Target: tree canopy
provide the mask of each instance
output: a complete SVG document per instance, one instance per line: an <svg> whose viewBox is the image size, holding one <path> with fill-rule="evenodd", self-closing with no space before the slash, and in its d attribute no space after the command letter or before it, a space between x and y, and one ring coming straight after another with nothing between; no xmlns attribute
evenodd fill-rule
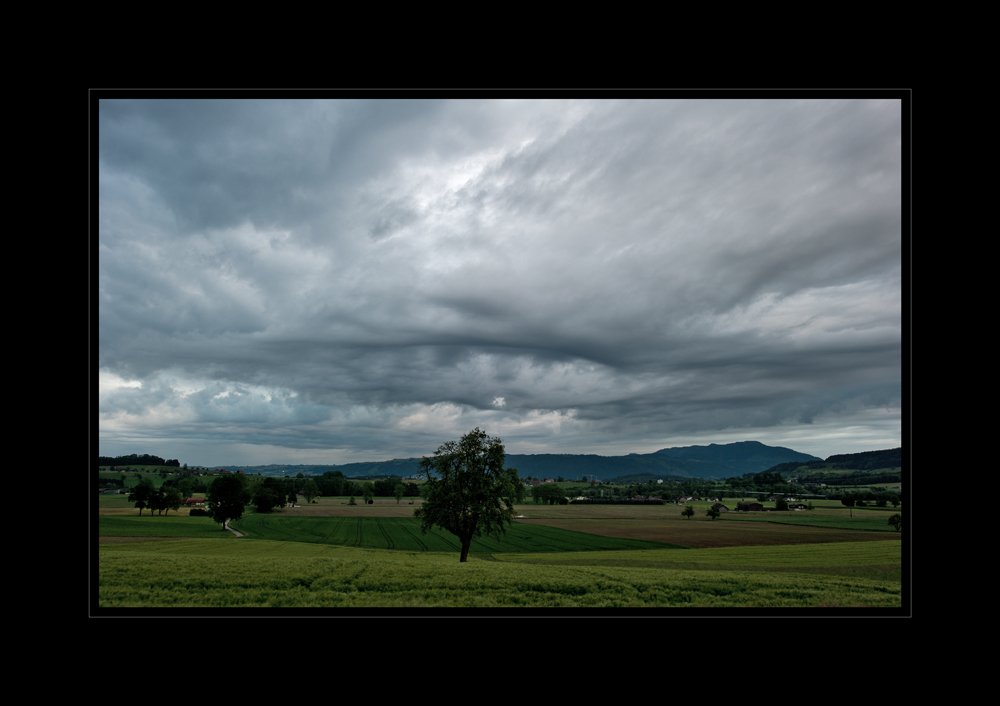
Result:
<svg viewBox="0 0 1000 706"><path fill-rule="evenodd" d="M550 505L554 505L562 499L566 497L566 493L563 488L552 484L543 484L532 488L532 495L535 499L536 504L540 502L544 504L547 500Z"/></svg>
<svg viewBox="0 0 1000 706"><path fill-rule="evenodd" d="M303 494L306 499L307 503L311 503L316 496L320 495L320 491L317 482L310 478L305 481L302 488Z"/></svg>
<svg viewBox="0 0 1000 706"><path fill-rule="evenodd" d="M252 497L252 501L258 512L263 513L269 512L275 507L284 504L286 496L283 485L280 479L272 477L265 477L262 483L255 488Z"/></svg>
<svg viewBox="0 0 1000 706"><path fill-rule="evenodd" d="M485 534L499 539L511 523L514 515L513 501L523 497L523 488L515 468L505 468L505 450L500 438L491 438L477 427L457 441L449 441L439 447L432 458L424 457L420 464L421 472L428 478L424 486L425 502L414 510L414 516L420 518L424 534L435 525L457 536L461 544L460 562L466 562L472 539Z"/></svg>
<svg viewBox="0 0 1000 706"><path fill-rule="evenodd" d="M141 516L142 509L149 506L156 489L152 479L144 478L139 480L137 484L133 486L128 498L129 502L133 502L140 511Z"/></svg>
<svg viewBox="0 0 1000 706"><path fill-rule="evenodd" d="M251 497L245 477L241 474L218 476L211 484L206 497L208 510L215 521L221 524L224 530L228 521L238 519L242 516L246 504L250 503Z"/></svg>

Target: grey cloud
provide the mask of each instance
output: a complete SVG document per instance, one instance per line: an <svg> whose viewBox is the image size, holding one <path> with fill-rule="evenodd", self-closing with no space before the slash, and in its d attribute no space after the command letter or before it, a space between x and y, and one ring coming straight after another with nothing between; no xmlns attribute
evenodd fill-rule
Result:
<svg viewBox="0 0 1000 706"><path fill-rule="evenodd" d="M806 424L890 404L901 387L901 114L897 103L871 101L367 101L112 101L102 101L100 113L99 367L145 383L143 389L121 387L102 398L102 411L120 427L144 408L179 411L159 429L175 428L179 436L302 449L411 449L435 436L433 415L506 423L532 445L546 438L553 448L668 437L677 433ZM184 395L155 386L162 370L186 376L198 391Z"/></svg>

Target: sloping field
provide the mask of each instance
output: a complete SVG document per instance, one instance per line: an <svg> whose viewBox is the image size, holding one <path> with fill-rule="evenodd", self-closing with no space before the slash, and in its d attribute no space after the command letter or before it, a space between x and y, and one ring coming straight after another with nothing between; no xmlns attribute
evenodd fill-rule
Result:
<svg viewBox="0 0 1000 706"><path fill-rule="evenodd" d="M98 532L99 537L104 538L118 537L169 538L237 538L232 532L223 529L209 517L194 517L173 515L160 517L147 515L140 517L131 516L125 517L103 515L99 517Z"/></svg>
<svg viewBox="0 0 1000 706"><path fill-rule="evenodd" d="M498 561L545 563L551 565L619 566L750 571L784 569L809 572L818 570L827 573L839 573L838 569L868 567L893 567L893 572L877 571L880 575L892 574L897 581L902 562L902 541L898 539L884 542L853 542L697 549L664 549L639 551L595 552L584 555L572 553L553 553L545 555L494 554L493 558Z"/></svg>
<svg viewBox="0 0 1000 706"><path fill-rule="evenodd" d="M693 548L723 547L886 540L898 540L900 535L889 532L870 532L757 521L748 521L665 519L626 519L549 518L545 519L526 519L517 521L526 524L542 525L612 537L663 542Z"/></svg>

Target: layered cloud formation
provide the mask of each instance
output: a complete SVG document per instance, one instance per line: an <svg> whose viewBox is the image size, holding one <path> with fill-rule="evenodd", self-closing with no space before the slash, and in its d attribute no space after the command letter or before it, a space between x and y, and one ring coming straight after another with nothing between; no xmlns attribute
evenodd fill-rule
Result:
<svg viewBox="0 0 1000 706"><path fill-rule="evenodd" d="M426 454L477 425L504 439L509 453L624 453L694 443L758 439L820 456L900 445L902 308L901 105L899 100L108 100L100 101L98 130L100 453L155 453L191 463L335 463Z"/></svg>

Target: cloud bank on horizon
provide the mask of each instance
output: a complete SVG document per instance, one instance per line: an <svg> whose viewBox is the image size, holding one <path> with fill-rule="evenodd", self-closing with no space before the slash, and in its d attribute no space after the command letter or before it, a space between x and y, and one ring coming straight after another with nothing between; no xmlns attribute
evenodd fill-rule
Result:
<svg viewBox="0 0 1000 706"><path fill-rule="evenodd" d="M821 456L902 445L902 114L900 100L651 99L647 100L144 100L101 99L98 123L99 453L151 453L193 464L339 463L426 455L476 426L504 440L508 453L645 453L666 447L753 439Z"/></svg>

